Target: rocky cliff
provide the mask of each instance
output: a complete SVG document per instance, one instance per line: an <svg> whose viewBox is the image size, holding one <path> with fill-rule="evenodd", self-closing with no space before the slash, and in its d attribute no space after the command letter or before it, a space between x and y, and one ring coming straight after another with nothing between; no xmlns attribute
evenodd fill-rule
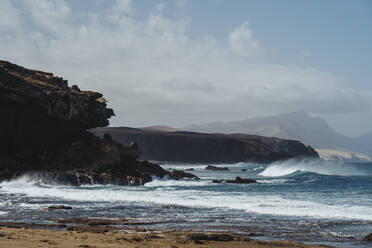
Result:
<svg viewBox="0 0 372 248"><path fill-rule="evenodd" d="M151 175L163 176L169 174L159 166L145 162L140 162L135 159L141 154L136 144L127 147L113 141L108 134L101 139L89 133L85 130L109 125L108 119L115 114L112 109L107 108L106 101L100 93L80 90L76 85L69 87L67 81L50 73L32 70L4 61L0 61L0 179L10 179L21 174L28 173L46 182L67 183L75 185L82 183L111 183L125 185L140 185L151 180Z"/></svg>
<svg viewBox="0 0 372 248"><path fill-rule="evenodd" d="M109 133L115 141L125 144L130 140L134 140L142 149L141 159L172 162L201 163L224 163L251 162L266 163L286 159L299 157L307 157L320 158L313 148L306 146L299 141L276 138L242 134L215 134L199 133L175 131L176 132L168 132L152 130L146 130L122 127L120 128L98 128L90 131L99 136L103 136L104 133Z"/></svg>

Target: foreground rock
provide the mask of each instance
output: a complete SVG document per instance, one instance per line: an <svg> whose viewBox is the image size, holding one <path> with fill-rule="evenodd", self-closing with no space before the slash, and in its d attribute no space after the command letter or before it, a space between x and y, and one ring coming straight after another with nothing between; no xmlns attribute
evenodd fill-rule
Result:
<svg viewBox="0 0 372 248"><path fill-rule="evenodd" d="M167 132L154 130L146 130L131 128L122 127L118 128L97 128L90 131L101 138L105 133L109 133L115 141L128 145L128 140L133 140L141 147L142 153L139 159L167 162L192 163L228 163L247 162L268 163L280 160L305 157L319 159L318 155L314 149L298 141L252 135L240 134L218 134L198 133L178 131Z"/></svg>
<svg viewBox="0 0 372 248"><path fill-rule="evenodd" d="M228 171L229 169L230 168L224 167L220 167L209 165L205 168L205 170L220 171Z"/></svg>
<svg viewBox="0 0 372 248"><path fill-rule="evenodd" d="M47 183L52 183L76 185L97 183L127 185L142 185L152 180L151 175L162 177L170 174L159 166L151 163L136 161L141 153L136 143L129 140L127 146L117 143L108 135L103 135L101 139L86 131L91 128L106 126L110 123L108 119L115 114L112 109L107 108L106 101L100 93L80 90L76 85L69 87L67 81L50 73L27 69L5 61L0 61L0 180L8 180L26 173L35 178Z"/></svg>
<svg viewBox="0 0 372 248"><path fill-rule="evenodd" d="M213 180L212 183L229 183L242 184L246 184L255 183L258 181L251 179L243 179L237 176L234 180L223 179L219 180Z"/></svg>

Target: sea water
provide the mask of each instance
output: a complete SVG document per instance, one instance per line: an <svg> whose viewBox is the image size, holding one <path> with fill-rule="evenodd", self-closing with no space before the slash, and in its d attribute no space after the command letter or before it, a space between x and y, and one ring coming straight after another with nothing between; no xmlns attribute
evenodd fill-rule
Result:
<svg viewBox="0 0 372 248"><path fill-rule="evenodd" d="M201 180L169 180L165 178L156 178L151 182L139 187L106 185L64 186L45 185L31 180L26 176L7 182L0 183L0 221L14 221L34 223L48 223L60 218L84 217L135 218L150 223L144 228L157 230L188 229L197 230L230 231L252 236L257 239L272 240L280 239L333 245L341 247L369 247L367 243L359 241L362 237L372 232L372 163L341 163L312 160L298 161L291 160L264 165L249 163L225 164L216 166L228 167L230 171L205 171L206 164L195 165L163 164L164 169L193 169L192 173L198 176ZM212 183L212 179L232 179L236 177L256 179L258 183L248 184L220 184ZM67 212L63 210L48 212L44 208L58 204L71 205L73 209Z"/></svg>

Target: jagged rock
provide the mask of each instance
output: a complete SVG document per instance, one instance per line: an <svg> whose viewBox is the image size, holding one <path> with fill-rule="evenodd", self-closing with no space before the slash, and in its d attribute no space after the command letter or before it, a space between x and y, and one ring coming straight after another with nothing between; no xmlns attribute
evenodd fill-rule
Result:
<svg viewBox="0 0 372 248"><path fill-rule="evenodd" d="M230 168L224 167L220 167L209 165L204 169L206 170L221 171L228 171L229 169Z"/></svg>
<svg viewBox="0 0 372 248"><path fill-rule="evenodd" d="M170 178L175 180L179 180L183 178L198 179L199 179L198 177L190 173L186 173L186 172L179 170L174 170L170 172Z"/></svg>
<svg viewBox="0 0 372 248"><path fill-rule="evenodd" d="M106 106L106 101L101 93L81 90L77 85L69 87L67 81L50 73L32 70L4 61L0 61L0 180L8 180L26 173L46 183L68 184L75 185L98 183L102 184L141 185L152 180L151 175L162 177L170 174L158 165L136 160L141 155L141 151L136 143L129 140L130 145L126 146L114 141L109 134L103 135L102 139L86 131L87 129L109 125L108 119L114 115L114 111Z"/></svg>
<svg viewBox="0 0 372 248"><path fill-rule="evenodd" d="M218 179L212 180L212 183L229 183L242 184L246 184L255 183L258 181L251 179L243 179L237 176L234 180L224 179L216 180Z"/></svg>

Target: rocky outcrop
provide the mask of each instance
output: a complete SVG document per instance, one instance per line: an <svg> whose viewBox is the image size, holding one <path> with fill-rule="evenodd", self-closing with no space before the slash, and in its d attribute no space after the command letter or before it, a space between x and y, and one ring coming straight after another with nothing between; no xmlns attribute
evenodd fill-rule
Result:
<svg viewBox="0 0 372 248"><path fill-rule="evenodd" d="M176 132L168 132L119 127L121 128L97 128L90 131L102 138L104 133L109 133L115 141L127 145L129 140L133 140L141 147L142 153L140 159L157 161L189 163L226 163L249 162L267 163L280 160L305 157L320 158L313 148L306 146L299 141L276 138L242 134L215 134L199 133L175 131Z"/></svg>
<svg viewBox="0 0 372 248"><path fill-rule="evenodd" d="M129 185L142 185L151 180L151 174L160 177L170 174L159 166L146 162L136 161L141 153L136 143L129 141L127 146L116 142L108 135L99 138L85 130L109 125L108 119L114 115L114 111L106 106L106 101L100 93L80 90L76 85L69 87L67 81L50 73L32 70L4 61L0 61L0 180L10 179L16 176L27 173L31 176L48 183L58 183L75 185L95 183Z"/></svg>

